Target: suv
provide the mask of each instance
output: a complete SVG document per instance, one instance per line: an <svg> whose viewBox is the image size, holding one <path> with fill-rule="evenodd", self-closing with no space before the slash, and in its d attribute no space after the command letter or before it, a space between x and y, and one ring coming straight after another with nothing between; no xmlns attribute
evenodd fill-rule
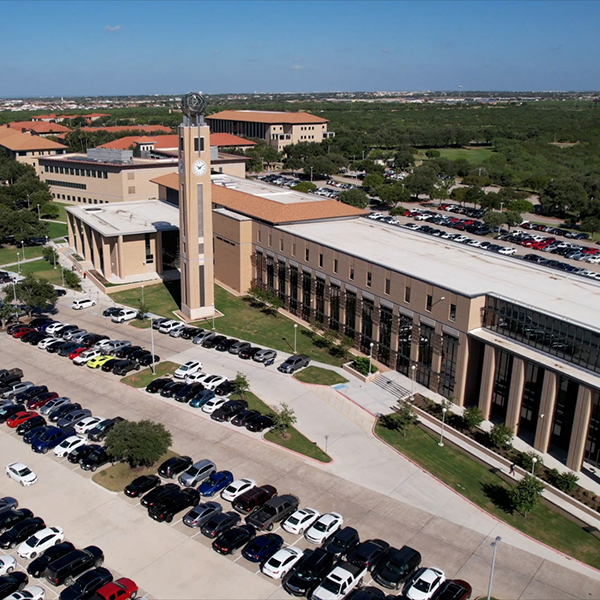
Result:
<svg viewBox="0 0 600 600"><path fill-rule="evenodd" d="M75 550L56 560L49 564L45 572L46 579L54 586L65 585L70 585L74 582L74 578L85 571L93 567L99 568L104 563L104 556L102 550L95 546L89 546L82 550Z"/></svg>
<svg viewBox="0 0 600 600"><path fill-rule="evenodd" d="M421 554L417 551L407 546L404 546L400 549L391 548L386 557L377 565L372 574L374 581L386 588L399 589L402 585L417 569L420 565L421 561Z"/></svg>
<svg viewBox="0 0 600 600"><path fill-rule="evenodd" d="M285 519L298 509L299 504L299 500L296 496L290 495L277 496L267 501L261 508L250 515L246 519L246 523L251 525L260 531L263 530L272 531L275 524Z"/></svg>
<svg viewBox="0 0 600 600"><path fill-rule="evenodd" d="M155 520L161 522L165 521L168 523L172 522L174 515L186 509L197 505L200 499L200 494L196 489L190 488L186 488L178 490L163 501L156 504L148 509L149 516Z"/></svg>
<svg viewBox="0 0 600 600"><path fill-rule="evenodd" d="M183 473L179 477L178 481L183 486L189 486L193 487L202 482L211 475L216 472L216 467L214 463L208 459L204 459L197 462L191 466Z"/></svg>
<svg viewBox="0 0 600 600"><path fill-rule="evenodd" d="M122 323L131 320L135 319L138 315L139 311L134 309L121 309L118 313L112 316L111 320L116 323Z"/></svg>
<svg viewBox="0 0 600 600"><path fill-rule="evenodd" d="M288 593L294 596L304 596L309 597L312 591L332 569L336 559L332 555L320 547L312 551L307 550L301 560L296 564L291 572L290 576L284 579L283 586Z"/></svg>
<svg viewBox="0 0 600 600"><path fill-rule="evenodd" d="M283 372L281 373L291 374L295 372L300 369L308 366L310 362L310 358L306 355L293 355L287 359L278 367L278 371Z"/></svg>
<svg viewBox="0 0 600 600"><path fill-rule="evenodd" d="M260 487L255 487L245 492L233 501L232 506L235 510L241 513L249 514L260 507L277 494L277 491L275 487L269 485L265 485Z"/></svg>

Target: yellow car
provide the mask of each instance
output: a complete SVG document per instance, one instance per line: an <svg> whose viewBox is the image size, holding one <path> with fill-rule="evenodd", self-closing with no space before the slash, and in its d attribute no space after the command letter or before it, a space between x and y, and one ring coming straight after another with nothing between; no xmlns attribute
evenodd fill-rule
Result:
<svg viewBox="0 0 600 600"><path fill-rule="evenodd" d="M105 363L114 358L112 355L102 355L91 359L87 362L87 366L94 369L101 368Z"/></svg>

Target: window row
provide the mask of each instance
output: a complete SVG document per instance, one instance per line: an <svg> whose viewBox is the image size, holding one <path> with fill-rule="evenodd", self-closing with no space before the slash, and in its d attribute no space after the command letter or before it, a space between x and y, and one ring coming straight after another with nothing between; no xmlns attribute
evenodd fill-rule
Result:
<svg viewBox="0 0 600 600"><path fill-rule="evenodd" d="M66 167L49 165L45 165L44 169L46 173L50 173L63 174L86 177L108 179L108 172L103 170ZM47 182L52 185L50 181Z"/></svg>

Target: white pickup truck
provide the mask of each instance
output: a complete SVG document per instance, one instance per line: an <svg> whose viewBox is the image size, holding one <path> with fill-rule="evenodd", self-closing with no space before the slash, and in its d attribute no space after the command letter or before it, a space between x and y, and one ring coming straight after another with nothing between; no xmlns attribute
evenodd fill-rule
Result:
<svg viewBox="0 0 600 600"><path fill-rule="evenodd" d="M353 565L347 562L342 562L335 566L332 570L321 583L313 592L311 596L311 600L340 600L350 593L356 587L360 584L367 571L366 567Z"/></svg>

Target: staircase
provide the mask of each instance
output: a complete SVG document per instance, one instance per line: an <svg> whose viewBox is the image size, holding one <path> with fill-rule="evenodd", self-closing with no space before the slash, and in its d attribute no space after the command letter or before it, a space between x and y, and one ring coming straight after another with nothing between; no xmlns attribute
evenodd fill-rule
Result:
<svg viewBox="0 0 600 600"><path fill-rule="evenodd" d="M384 374L380 374L379 376L374 379L373 383L399 399L407 398L410 394L410 391L402 386L394 380L390 379Z"/></svg>

